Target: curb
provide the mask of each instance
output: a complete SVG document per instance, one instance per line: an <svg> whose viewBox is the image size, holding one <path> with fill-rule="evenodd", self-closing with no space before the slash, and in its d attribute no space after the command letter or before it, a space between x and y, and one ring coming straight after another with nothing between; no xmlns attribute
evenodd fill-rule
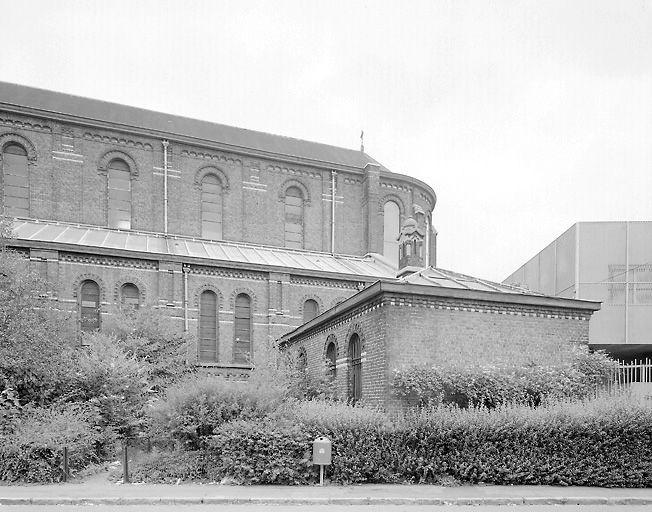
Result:
<svg viewBox="0 0 652 512"><path fill-rule="evenodd" d="M144 497L88 498L0 498L0 506L15 505L154 505L158 504L177 505L195 505L199 504L222 505L252 504L261 505L428 505L434 506L455 505L482 505L652 505L652 497L503 497L453 498L376 498L370 497L348 498L262 498L214 497L207 496L203 497Z"/></svg>

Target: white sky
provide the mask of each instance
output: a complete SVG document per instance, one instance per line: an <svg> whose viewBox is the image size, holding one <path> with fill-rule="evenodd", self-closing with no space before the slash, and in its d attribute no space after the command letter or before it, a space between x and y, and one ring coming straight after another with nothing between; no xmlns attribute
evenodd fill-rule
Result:
<svg viewBox="0 0 652 512"><path fill-rule="evenodd" d="M353 148L359 147L360 128L364 129L366 151L395 172L412 175L431 185L439 196L433 219L439 233L438 266L494 280L502 280L578 220L652 220L652 0L384 1L137 1L23 1L7 4L0 39L0 80L56 90L175 114Z"/></svg>

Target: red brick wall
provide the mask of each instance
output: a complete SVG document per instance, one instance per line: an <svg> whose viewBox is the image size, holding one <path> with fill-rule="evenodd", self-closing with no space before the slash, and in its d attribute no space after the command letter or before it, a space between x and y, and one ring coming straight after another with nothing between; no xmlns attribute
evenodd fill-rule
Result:
<svg viewBox="0 0 652 512"><path fill-rule="evenodd" d="M188 307L188 332L195 337L198 330L198 306L200 293L209 288L218 295L218 311L219 365L229 365L232 361L234 335L233 324L235 295L245 293L251 297L253 318L252 331L254 358L258 347L282 336L302 323L303 302L308 299L317 300L322 312L355 293L359 285L356 281L322 279L271 272L258 272L209 266L187 265ZM78 293L82 282L86 279L94 280L100 287L101 321L105 322L116 313L120 303L120 287L126 283L133 283L139 288L142 306L159 307L174 319L180 333L184 328L183 268L181 263L155 260L147 260L33 249L30 251L30 264L46 280L55 284L60 308L71 312L76 321L78 313ZM197 352L194 342L189 348L189 360L196 360Z"/></svg>
<svg viewBox="0 0 652 512"><path fill-rule="evenodd" d="M386 294L379 298L294 339L287 349L297 351L301 346L307 350L309 372L317 372L325 351L328 336L334 335L339 343L337 387L340 397L346 397L346 347L353 330L364 340L363 377L363 399L385 407L392 407L396 404L391 398L390 380L394 369L419 365L520 365L532 362L539 364L553 364L568 360L576 343L588 344L589 315L578 310L516 305L512 304L403 296Z"/></svg>
<svg viewBox="0 0 652 512"><path fill-rule="evenodd" d="M302 347L306 350L309 375L318 375L322 372L327 344L331 339L335 340L337 348L337 363L334 387L339 398L346 399L349 395L348 389L349 385L348 343L353 334L357 333L362 343L362 401L376 404L384 404L387 393L387 365L385 341L385 333L387 328L385 310L376 302L344 314L340 319L330 322L313 332L299 338L288 349L297 353Z"/></svg>
<svg viewBox="0 0 652 512"><path fill-rule="evenodd" d="M157 139L0 112L0 134L15 133L25 137L35 146L38 157L30 176L31 214L33 218L78 222L103 226L107 223L106 175L98 171L99 164L106 152L115 151L124 154L128 162L133 162L132 177L132 229L163 232L163 152L161 140ZM251 157L169 142L168 215L170 233L200 237L200 190L196 183L198 174L205 167L214 167L229 183L223 197L223 239L280 246L284 246L284 218L283 191L290 185L298 183L306 192L304 214L304 249L331 251L331 203L330 192L331 170ZM414 203L429 211L433 208L425 190L412 182L402 182L399 174L391 178L378 177L377 172L371 180L366 180L364 173L338 171L336 206L336 252L354 254L382 251L382 207L379 203L389 190L400 198L410 216Z"/></svg>

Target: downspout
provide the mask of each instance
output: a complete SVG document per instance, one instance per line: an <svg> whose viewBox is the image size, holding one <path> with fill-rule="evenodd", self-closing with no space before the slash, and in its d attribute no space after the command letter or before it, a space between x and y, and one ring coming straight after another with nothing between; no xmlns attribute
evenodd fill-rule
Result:
<svg viewBox="0 0 652 512"><path fill-rule="evenodd" d="M331 253L335 255L335 183L336 173L333 169L331 172L331 234Z"/></svg>
<svg viewBox="0 0 652 512"><path fill-rule="evenodd" d="M426 244L425 253L425 263L424 267L430 267L430 222L429 215L426 215L425 218L426 225L426 229L425 246Z"/></svg>
<svg viewBox="0 0 652 512"><path fill-rule="evenodd" d="M188 270L187 266L182 268L183 276L183 293L184 301L183 299L184 309L184 332L188 332Z"/></svg>
<svg viewBox="0 0 652 512"><path fill-rule="evenodd" d="M164 232L167 236L168 232L168 152L168 148L169 142L166 140L162 140L163 150L163 159L164 181Z"/></svg>
<svg viewBox="0 0 652 512"><path fill-rule="evenodd" d="M626 253L625 274L625 320L624 341L626 345L628 343L629 333L629 328L628 324L629 320L629 293L630 285L629 264L630 266L629 257L629 221L626 221L626 239L625 243L626 245L625 249Z"/></svg>

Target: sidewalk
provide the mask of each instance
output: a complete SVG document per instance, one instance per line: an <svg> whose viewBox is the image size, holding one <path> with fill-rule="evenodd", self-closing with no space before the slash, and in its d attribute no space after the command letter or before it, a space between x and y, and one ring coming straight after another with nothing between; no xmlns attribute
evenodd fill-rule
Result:
<svg viewBox="0 0 652 512"><path fill-rule="evenodd" d="M342 505L511 505L558 505L567 504L590 505L652 505L652 489L614 489L583 487L511 486L471 486L447 487L424 485L370 485L348 486L230 486L215 484L189 484L173 485L96 483L98 482L44 485L0 486L0 505L92 505L193 504L274 504L297 505L337 504Z"/></svg>

